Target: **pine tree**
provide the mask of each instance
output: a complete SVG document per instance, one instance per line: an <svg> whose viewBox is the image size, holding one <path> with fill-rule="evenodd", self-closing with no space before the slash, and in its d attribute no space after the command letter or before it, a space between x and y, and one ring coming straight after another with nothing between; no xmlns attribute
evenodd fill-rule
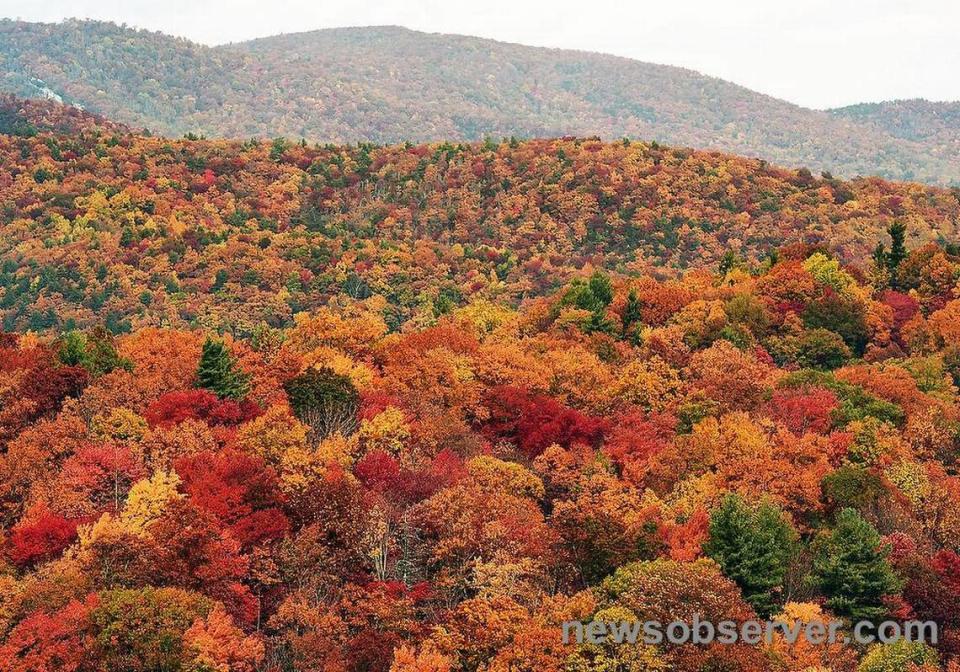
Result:
<svg viewBox="0 0 960 672"><path fill-rule="evenodd" d="M217 394L221 398L227 398L237 400L243 399L249 390L249 376L240 370L223 342L208 337L203 344L201 357L196 376L197 382L197 387L209 390Z"/></svg>
<svg viewBox="0 0 960 672"><path fill-rule="evenodd" d="M612 288L610 279L608 275L600 271L595 271L589 279L588 285L594 302L593 309L598 310L605 308L611 303L613 296Z"/></svg>
<svg viewBox="0 0 960 672"><path fill-rule="evenodd" d="M900 283L899 272L899 268L902 262L906 259L907 255L905 244L906 225L901 222L894 222L888 227L887 232L891 238L891 248L884 258L890 277L890 284L894 289L898 288Z"/></svg>
<svg viewBox="0 0 960 672"><path fill-rule="evenodd" d="M875 267L879 269L886 269L887 265L887 255L885 247L882 242L878 242L872 255L872 259Z"/></svg>
<svg viewBox="0 0 960 672"><path fill-rule="evenodd" d="M721 278L725 277L727 274L737 266L737 255L731 250L727 250L724 254L718 268L718 273Z"/></svg>
<svg viewBox="0 0 960 672"><path fill-rule="evenodd" d="M899 222L894 222L887 228L887 232L891 239L891 250L887 252L883 243L879 241L872 255L872 259L875 273L882 278L881 283L897 290L900 286L899 267L908 255L905 245L906 224Z"/></svg>
<svg viewBox="0 0 960 672"><path fill-rule="evenodd" d="M719 564L724 574L737 583L745 599L762 618L776 613L783 602L781 592L788 566L796 551L797 534L787 517L774 505L765 502L753 508L736 495L728 495L710 518L709 538L704 548L705 553Z"/></svg>
<svg viewBox="0 0 960 672"><path fill-rule="evenodd" d="M838 516L834 530L821 536L814 545L814 557L811 580L827 597L827 605L834 613L852 620L879 620L887 614L887 609L884 605L884 597L896 593L901 586L887 559L890 547L884 547L879 533L853 509L843 509Z"/></svg>
<svg viewBox="0 0 960 672"><path fill-rule="evenodd" d="M891 247L890 252L886 255L887 265L894 274L902 262L906 259L907 255L905 244L906 225L902 222L894 222L888 227L887 232L891 238Z"/></svg>
<svg viewBox="0 0 960 672"><path fill-rule="evenodd" d="M641 303L635 291L631 289L628 295L626 303L621 316L622 333L624 337L628 336L632 327L640 322L642 315L642 308Z"/></svg>
<svg viewBox="0 0 960 672"><path fill-rule="evenodd" d="M75 330L65 333L61 339L58 353L58 357L61 363L68 366L80 366L85 363L86 355L87 341L84 335L80 332Z"/></svg>

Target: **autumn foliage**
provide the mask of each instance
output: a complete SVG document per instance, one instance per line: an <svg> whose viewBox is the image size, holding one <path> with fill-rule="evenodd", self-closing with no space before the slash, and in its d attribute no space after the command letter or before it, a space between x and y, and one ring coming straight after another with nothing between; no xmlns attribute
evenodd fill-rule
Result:
<svg viewBox="0 0 960 672"><path fill-rule="evenodd" d="M679 254L660 215L683 212L706 223L725 198L771 235L793 218L882 217L910 220L911 207L940 218L956 211L947 192L863 180L852 187L862 203L838 205L828 182L712 155L569 140L483 148L288 148L270 160L258 146L102 135L87 128L53 160L46 139L0 136L0 150L24 158L0 177L16 215L4 240L23 263L5 270L0 302L9 329L0 336L0 670L452 672L643 670L886 670L904 661L955 670L960 652L960 407L960 255L948 243L864 258L825 243L771 247L757 257L721 254L716 265L656 274L621 244L632 226L660 232L644 239L665 257ZM780 639L757 646L646 646L628 650L560 641L563 620L671 620L696 614L713 618L933 618L943 628L937 648L790 647ZM699 195L667 204L660 186L695 184ZM60 179L38 181L19 162L47 162ZM697 243L707 259L724 247L716 236ZM782 211L755 201L780 189ZM80 265L56 265L54 257L67 249ZM496 226L517 237L494 246ZM117 286L110 283L132 266L142 269ZM434 245L409 235L432 229ZM85 325L112 314L111 325ZM90 193L93 172L104 182Z"/></svg>

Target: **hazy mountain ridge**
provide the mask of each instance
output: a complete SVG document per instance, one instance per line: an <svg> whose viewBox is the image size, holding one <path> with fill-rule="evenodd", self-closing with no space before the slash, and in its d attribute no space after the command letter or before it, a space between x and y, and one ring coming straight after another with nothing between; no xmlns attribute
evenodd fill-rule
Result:
<svg viewBox="0 0 960 672"><path fill-rule="evenodd" d="M936 102L919 99L912 99L854 105L829 111L836 117L849 119L858 123L868 124L895 137L925 144L933 154L953 162L960 161L960 102Z"/></svg>
<svg viewBox="0 0 960 672"><path fill-rule="evenodd" d="M465 140L507 136L532 137L575 135L613 139L623 136L756 156L778 163L847 175L868 174L946 184L960 183L960 160L956 151L943 147L942 133L929 137L899 133L872 117L840 110L828 112L809 110L694 71L592 53L530 47L471 37L420 33L395 27L333 29L273 37L210 48L179 38L97 22L70 21L59 24L0 23L0 88L27 97L57 96L118 121L169 135L193 133L225 137L286 135L324 142Z"/></svg>

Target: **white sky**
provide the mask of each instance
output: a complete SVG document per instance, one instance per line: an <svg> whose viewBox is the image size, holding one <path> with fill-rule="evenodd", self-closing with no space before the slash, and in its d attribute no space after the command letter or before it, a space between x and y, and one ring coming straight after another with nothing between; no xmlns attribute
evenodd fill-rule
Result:
<svg viewBox="0 0 960 672"><path fill-rule="evenodd" d="M202 0L0 0L0 17L52 22L66 17L97 18L182 36L210 45L275 34L343 26L396 24L424 31L467 34L532 45L571 48L610 53L646 61L684 66L810 107L832 107L856 102L918 97L934 100L960 100L960 0L569 0L538 2L516 0Z"/></svg>

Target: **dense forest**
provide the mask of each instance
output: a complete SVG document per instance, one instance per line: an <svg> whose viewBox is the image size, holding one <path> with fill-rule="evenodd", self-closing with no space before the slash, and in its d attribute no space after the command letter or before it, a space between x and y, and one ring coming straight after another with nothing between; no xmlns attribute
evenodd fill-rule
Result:
<svg viewBox="0 0 960 672"><path fill-rule="evenodd" d="M880 116L859 109L828 112L807 109L689 70L592 53L536 48L462 36L427 34L394 27L339 29L279 36L212 48L166 35L99 22L73 21L46 25L0 19L0 90L27 97L59 99L129 124L176 137L188 133L213 137L284 136L318 142L399 142L470 141L513 136L525 138L596 134L608 141L626 137L759 157L783 165L830 171L839 176L871 175L949 185L960 185L960 125L956 116L923 101L896 105ZM936 128L936 132L903 132L910 128Z"/></svg>
<svg viewBox="0 0 960 672"><path fill-rule="evenodd" d="M477 297L517 307L523 299L549 294L591 269L669 277L687 268L736 263L755 270L771 266L773 249L793 242L820 246L843 262L864 266L892 223L905 223L910 247L955 241L960 213L960 191L866 179L847 181L727 155L663 147L650 143L574 139L396 146L318 146L278 139L270 141L169 140L130 133L122 127L60 105L7 99L0 109L0 189L0 316L5 330L62 330L105 323L115 334L146 326L202 327L249 337L261 322L273 327L290 326L295 314L344 299L379 298L390 329L424 325Z"/></svg>
<svg viewBox="0 0 960 672"><path fill-rule="evenodd" d="M932 244L907 253L897 224L865 276L814 246L792 245L759 273L729 262L721 272L693 271L674 281L593 272L516 309L475 296L428 324L394 332L384 319L384 297L374 296L301 313L289 329L263 328L247 339L199 329L143 327L117 338L104 328L0 336L0 530L0 667L4 672L77 671L557 672L738 670L866 672L954 670L960 642L960 478L957 474L960 366L960 258ZM779 638L759 646L562 644L560 623L568 619L688 621L695 614L708 619L931 619L942 626L939 644L788 645Z"/></svg>
<svg viewBox="0 0 960 672"><path fill-rule="evenodd" d="M0 672L958 672L960 668L960 269L960 191L870 178L847 180L750 159L641 142L575 138L394 145L321 145L282 139L237 141L155 137L65 105L4 98L0 114ZM562 641L563 621L692 620L929 621L941 627L938 642L789 644L780 634L759 645L603 645Z"/></svg>
<svg viewBox="0 0 960 672"><path fill-rule="evenodd" d="M890 102L861 104L830 110L832 114L858 121L875 124L887 132L897 137L922 142L931 141L933 146L945 153L952 153L955 157L960 150L960 102L933 102L922 100L899 100Z"/></svg>

